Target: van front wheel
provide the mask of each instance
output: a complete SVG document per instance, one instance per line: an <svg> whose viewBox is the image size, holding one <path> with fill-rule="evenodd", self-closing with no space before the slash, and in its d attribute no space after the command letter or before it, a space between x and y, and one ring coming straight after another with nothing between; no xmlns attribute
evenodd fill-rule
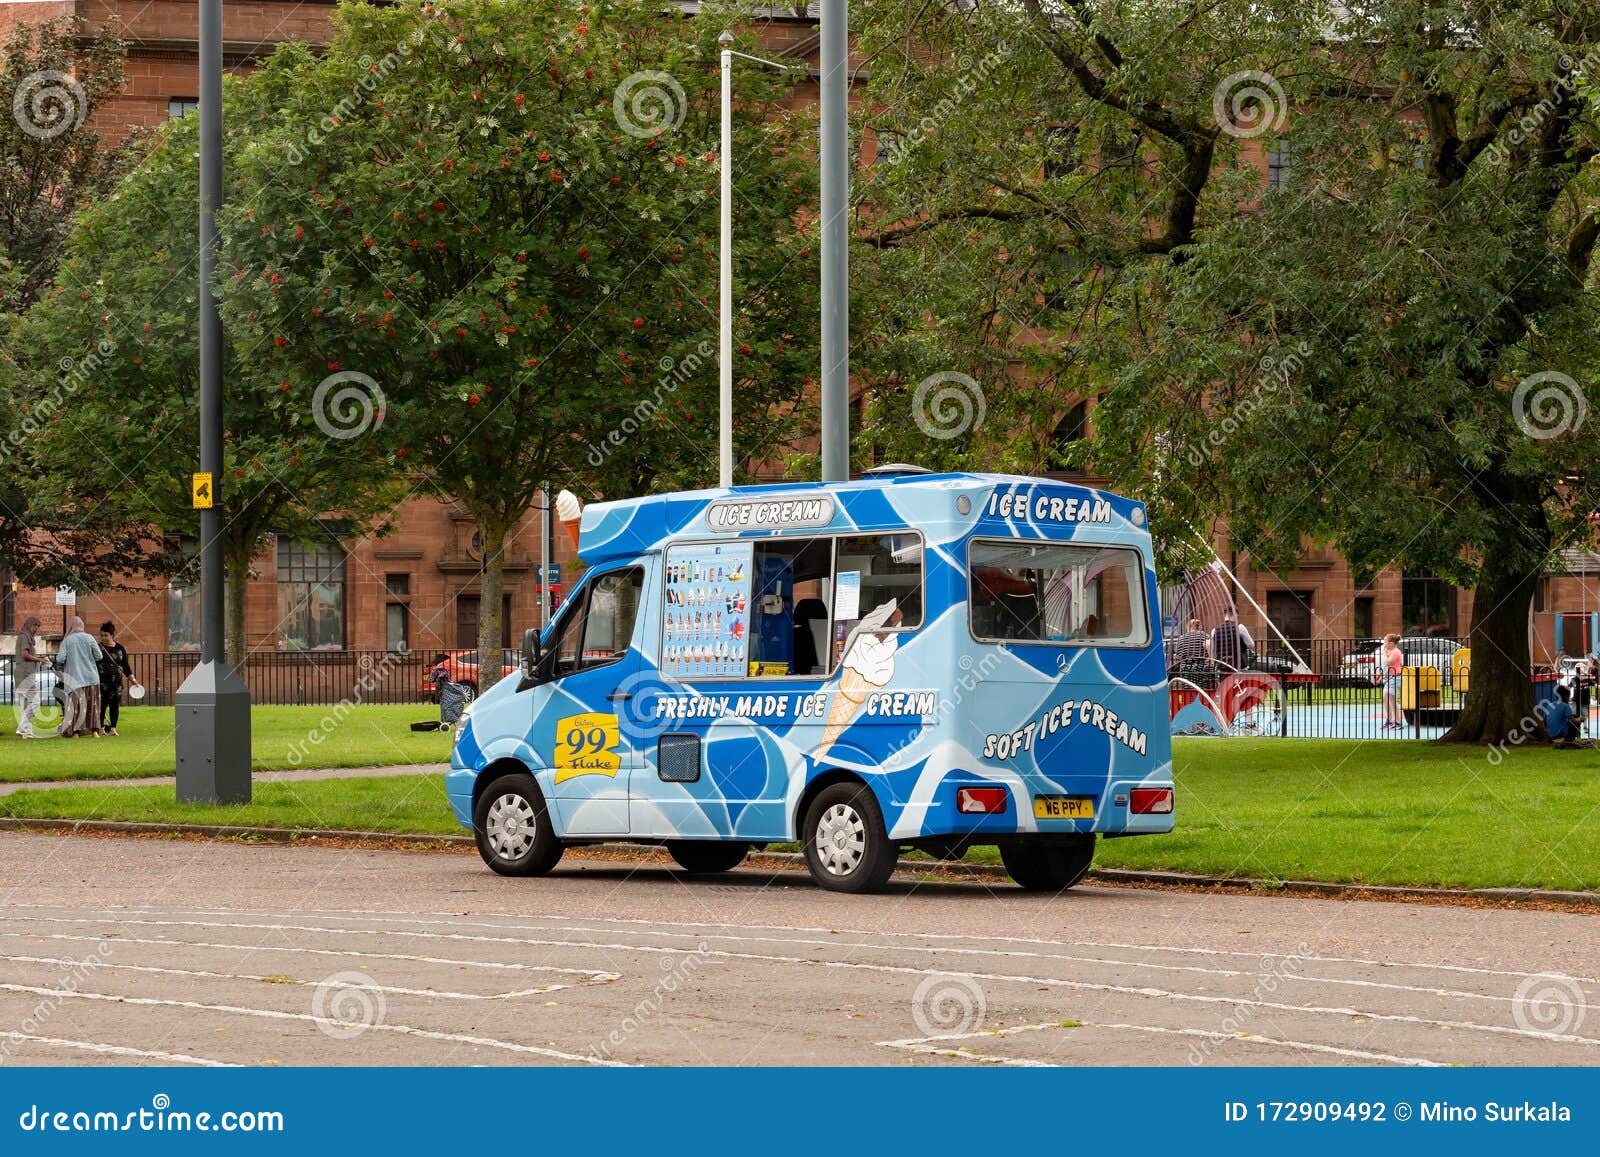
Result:
<svg viewBox="0 0 1600 1157"><path fill-rule="evenodd" d="M1025 890L1043 892L1060 892L1075 886L1087 873L1093 861L1095 836L1091 835L1077 835L1047 841L1021 841L1000 844L1000 853L1003 864L1015 882Z"/></svg>
<svg viewBox="0 0 1600 1157"><path fill-rule="evenodd" d="M803 830L805 858L813 880L822 887L840 892L863 893L882 891L894 869L898 850L888 839L880 807L871 789L860 783L841 783L828 786L813 800L807 812Z"/></svg>
<svg viewBox="0 0 1600 1157"><path fill-rule="evenodd" d="M564 847L555 834L542 793L531 775L516 772L497 779L484 789L474 810L474 831L477 847L484 862L497 873L508 876L537 876L547 874L561 859Z"/></svg>
<svg viewBox="0 0 1600 1157"><path fill-rule="evenodd" d="M688 874L715 874L733 869L745 860L749 850L748 843L733 841L691 841L674 840L666 842L666 849L672 857Z"/></svg>

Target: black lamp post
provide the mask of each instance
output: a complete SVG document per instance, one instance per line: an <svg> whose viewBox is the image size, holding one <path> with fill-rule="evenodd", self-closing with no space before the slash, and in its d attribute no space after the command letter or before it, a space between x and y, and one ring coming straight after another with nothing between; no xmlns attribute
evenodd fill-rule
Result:
<svg viewBox="0 0 1600 1157"><path fill-rule="evenodd" d="M223 436L222 325L213 294L218 242L217 216L223 197L222 126L222 0L199 0L199 266L200 468L194 479L194 503L200 514L201 604L201 660L176 692L176 794L178 802L249 803L251 796L250 698L247 687L225 658L223 522L217 489L223 476Z"/></svg>

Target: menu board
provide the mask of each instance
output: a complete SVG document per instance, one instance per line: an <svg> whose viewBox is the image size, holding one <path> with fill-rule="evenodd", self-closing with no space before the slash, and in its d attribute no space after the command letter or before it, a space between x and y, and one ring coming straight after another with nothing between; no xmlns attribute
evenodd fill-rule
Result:
<svg viewBox="0 0 1600 1157"><path fill-rule="evenodd" d="M662 661L659 666L665 675L684 677L744 675L748 640L753 543L734 543L676 545L667 552Z"/></svg>

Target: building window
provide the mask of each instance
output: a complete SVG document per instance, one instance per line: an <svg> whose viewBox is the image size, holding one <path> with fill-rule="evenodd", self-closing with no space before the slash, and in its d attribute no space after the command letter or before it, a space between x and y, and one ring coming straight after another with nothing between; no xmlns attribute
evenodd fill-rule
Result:
<svg viewBox="0 0 1600 1157"><path fill-rule="evenodd" d="M1402 575L1402 630L1405 635L1420 636L1454 636L1457 632L1456 587L1435 577Z"/></svg>
<svg viewBox="0 0 1600 1157"><path fill-rule="evenodd" d="M1072 449L1088 435L1088 402L1079 400L1067 413L1056 426L1051 436L1049 469L1057 471L1079 472L1079 468L1069 464Z"/></svg>
<svg viewBox="0 0 1600 1157"><path fill-rule="evenodd" d="M16 580L14 573L8 568L0 568L0 633L14 633L16 629L15 610Z"/></svg>
<svg viewBox="0 0 1600 1157"><path fill-rule="evenodd" d="M404 652L410 650L410 574L388 574L385 579L386 595L386 650Z"/></svg>
<svg viewBox="0 0 1600 1157"><path fill-rule="evenodd" d="M1286 138L1280 137L1272 142L1267 154L1268 176L1268 187L1275 192L1287 186L1292 172L1294 161L1294 151L1292 143Z"/></svg>
<svg viewBox="0 0 1600 1157"><path fill-rule="evenodd" d="M345 551L337 541L323 541L309 547L279 536L277 547L278 627L278 648L287 651L336 650L345 646Z"/></svg>
<svg viewBox="0 0 1600 1157"><path fill-rule="evenodd" d="M1358 597L1354 600L1353 611L1353 627L1354 635L1359 638L1369 638L1374 637L1374 599L1370 597Z"/></svg>
<svg viewBox="0 0 1600 1157"><path fill-rule="evenodd" d="M189 115L197 110L198 103L197 98L173 97L169 99L169 119L180 119Z"/></svg>

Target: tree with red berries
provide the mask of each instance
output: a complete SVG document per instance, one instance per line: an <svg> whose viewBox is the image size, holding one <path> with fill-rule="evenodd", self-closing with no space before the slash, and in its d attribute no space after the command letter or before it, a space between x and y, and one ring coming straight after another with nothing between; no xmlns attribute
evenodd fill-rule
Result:
<svg viewBox="0 0 1600 1157"><path fill-rule="evenodd" d="M237 276L222 287L225 316L250 338L250 356L301 391L333 371L367 374L386 402L380 438L395 476L470 511L483 542L479 671L500 670L502 565L507 536L545 489L617 497L717 480L717 40L725 23L634 0L589 5L465 0L450 4L344 5L325 54L315 61L281 52L250 82L281 86L283 101L236 164L223 229ZM740 346L737 451L746 460L778 453L798 422L814 363L815 268L804 211L813 198L803 123L780 108L789 81L754 68L736 76L737 342Z"/></svg>
<svg viewBox="0 0 1600 1157"><path fill-rule="evenodd" d="M198 570L193 552L159 549L162 536L198 536L198 512L191 507L191 473L198 469L198 362L197 117L168 121L147 157L104 198L78 214L55 280L22 322L21 346L31 364L62 367L36 391L57 403L41 414L36 489L67 509L95 510L118 525L145 531L149 553L131 563L155 574ZM245 619L250 564L274 533L306 541L327 540L330 518L346 529L362 532L394 507L400 492L370 434L382 417L356 383L340 381L329 387L289 380L257 352L253 323L245 316L225 330L226 421L223 476L215 481L217 501L224 514L223 549L227 590L226 654L236 666L246 655ZM225 158L233 165L283 94L266 78L227 86Z"/></svg>

